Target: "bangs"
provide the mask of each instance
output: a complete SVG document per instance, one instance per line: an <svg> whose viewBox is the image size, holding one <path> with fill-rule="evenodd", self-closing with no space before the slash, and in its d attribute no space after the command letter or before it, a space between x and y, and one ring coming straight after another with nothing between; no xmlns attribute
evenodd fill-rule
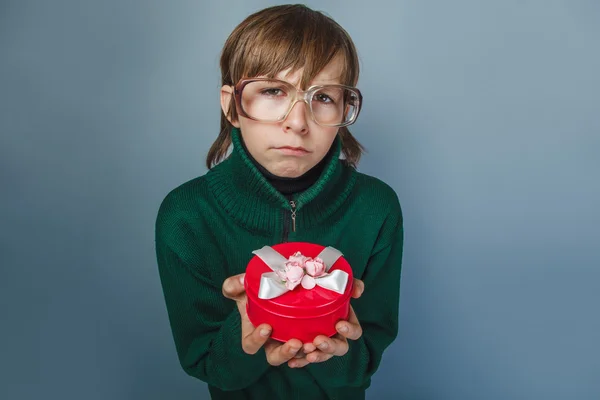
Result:
<svg viewBox="0 0 600 400"><path fill-rule="evenodd" d="M302 6L280 7L280 12L266 15L253 14L239 26L238 36L235 31L230 38L236 42L231 44L238 51L232 51L228 60L224 59L222 64L229 72L230 84L234 84L242 78L262 76L273 78L282 71L290 69L290 74L303 68L302 75L299 83L301 89L305 89L321 70L331 62L338 55L343 58L339 79L340 84L355 86L358 79L358 60L354 46L347 32L332 19L320 13Z"/></svg>

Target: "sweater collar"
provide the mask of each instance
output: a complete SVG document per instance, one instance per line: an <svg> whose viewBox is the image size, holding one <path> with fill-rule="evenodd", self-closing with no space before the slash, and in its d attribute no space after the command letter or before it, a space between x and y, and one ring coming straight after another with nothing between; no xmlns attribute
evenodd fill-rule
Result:
<svg viewBox="0 0 600 400"><path fill-rule="evenodd" d="M251 230L272 233L282 228L283 210L291 211L290 201L272 185L251 161L242 144L241 131L237 128L232 128L231 133L233 148L229 157L211 169L207 174L207 180L211 191L223 209L240 224ZM342 204L353 188L356 177L354 168L348 166L339 158L342 146L340 136L337 135L332 145L332 150L326 155L327 159L319 177L314 184L304 191L293 195L295 206L298 231L317 225L336 211Z"/></svg>

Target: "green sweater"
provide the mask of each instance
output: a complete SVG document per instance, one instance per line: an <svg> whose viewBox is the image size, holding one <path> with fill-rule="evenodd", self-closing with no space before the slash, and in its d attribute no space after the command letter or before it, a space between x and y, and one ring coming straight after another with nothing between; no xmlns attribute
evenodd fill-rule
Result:
<svg viewBox="0 0 600 400"><path fill-rule="evenodd" d="M156 222L156 255L168 315L179 360L186 373L207 383L213 399L239 400L244 399L276 400L363 399L385 350L397 336L401 263L403 243L403 220L397 195L390 186L376 178L360 173L340 159L341 141L339 135L333 143L335 148L316 183L289 201L269 183L251 162L240 143L240 131L232 130L233 149L231 155L202 176L191 180L172 190L161 203ZM342 252L352 267L354 276L364 281L365 288L361 298L350 300L363 329L363 336L355 341L349 340L349 351L343 356L293 369L284 364L276 367L268 363L263 349L251 356L242 351L240 317L235 302L222 296L222 283L227 277L244 272L253 250L285 241L304 241L334 247Z"/></svg>

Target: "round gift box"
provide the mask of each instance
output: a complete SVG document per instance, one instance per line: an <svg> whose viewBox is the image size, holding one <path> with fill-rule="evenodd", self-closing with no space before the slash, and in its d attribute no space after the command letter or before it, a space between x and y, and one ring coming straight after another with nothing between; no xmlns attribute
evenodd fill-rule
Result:
<svg viewBox="0 0 600 400"><path fill-rule="evenodd" d="M352 269L346 259L342 256L329 268L328 273L338 269L348 273L348 280L343 294L318 286L308 290L299 285L292 290L272 299L262 299L258 297L261 274L273 271L262 259L255 255L249 262L246 269L244 284L247 295L247 315L253 325L257 326L263 323L269 324L272 328L271 338L284 342L294 338L306 343L312 342L318 335L332 336L336 333L335 324L341 320L347 320L349 312L349 305L353 281ZM287 259L299 250L304 256L315 258L326 246L304 242L289 242L270 246Z"/></svg>

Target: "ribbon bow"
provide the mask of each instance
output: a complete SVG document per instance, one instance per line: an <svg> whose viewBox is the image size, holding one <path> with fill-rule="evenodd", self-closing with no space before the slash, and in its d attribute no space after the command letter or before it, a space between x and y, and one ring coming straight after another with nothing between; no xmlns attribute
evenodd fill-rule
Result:
<svg viewBox="0 0 600 400"><path fill-rule="evenodd" d="M288 260L278 252L269 246L265 246L260 249L251 252L257 256L274 272L266 272L261 275L258 297L262 299L271 299L279 296L289 291L275 271L279 270L283 271L285 264ZM335 270L330 273L328 271L342 255L340 251L332 247L325 247L317 257L323 260L325 267L325 273L318 277L314 277L316 285L320 286L326 289L334 291L343 295L345 291L349 276L345 271L339 270Z"/></svg>

